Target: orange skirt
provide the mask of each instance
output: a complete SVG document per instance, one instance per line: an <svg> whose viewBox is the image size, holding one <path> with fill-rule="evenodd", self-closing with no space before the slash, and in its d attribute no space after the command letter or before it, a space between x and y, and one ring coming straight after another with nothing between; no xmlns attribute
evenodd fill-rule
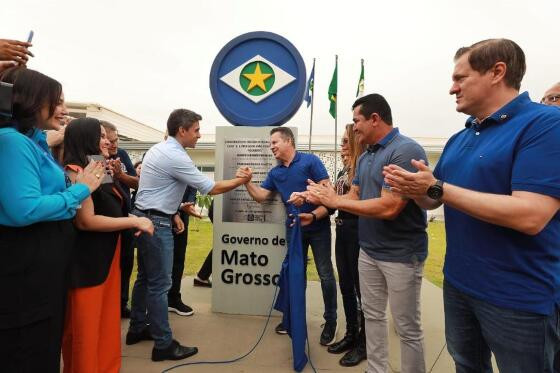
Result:
<svg viewBox="0 0 560 373"><path fill-rule="evenodd" d="M121 365L120 290L120 235L115 252L107 278L104 283L97 286L71 289L69 293L62 349L64 366L64 373L118 373Z"/></svg>

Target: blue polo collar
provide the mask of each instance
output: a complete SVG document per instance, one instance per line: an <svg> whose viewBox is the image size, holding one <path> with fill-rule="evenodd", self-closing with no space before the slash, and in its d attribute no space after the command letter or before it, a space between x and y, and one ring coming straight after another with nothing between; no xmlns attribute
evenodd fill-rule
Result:
<svg viewBox="0 0 560 373"><path fill-rule="evenodd" d="M385 147L394 140L394 139L399 133L399 129L395 126L388 134L375 144L371 145L368 145L367 150L369 153L373 153L379 149L381 147Z"/></svg>
<svg viewBox="0 0 560 373"><path fill-rule="evenodd" d="M281 162L280 161L280 165L281 167L285 167L287 168L293 166L291 165L298 161L299 161L301 157L300 152L296 151L295 155L293 159L290 163L288 167L284 166L285 165Z"/></svg>
<svg viewBox="0 0 560 373"><path fill-rule="evenodd" d="M485 119L479 124L478 121L474 116L469 117L466 122L465 125L466 128L470 128L473 126L477 129L482 129L490 125L495 124L502 124L506 122L512 118L521 111L524 106L531 102L531 100L527 91L525 91L512 100L494 113Z"/></svg>

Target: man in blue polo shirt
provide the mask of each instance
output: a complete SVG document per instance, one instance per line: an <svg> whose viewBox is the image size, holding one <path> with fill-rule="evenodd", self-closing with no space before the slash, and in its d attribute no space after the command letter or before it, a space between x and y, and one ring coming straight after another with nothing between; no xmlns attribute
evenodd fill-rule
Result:
<svg viewBox="0 0 560 373"><path fill-rule="evenodd" d="M275 191L280 193L282 200L287 207L293 193L305 190L308 178L318 183L329 183L329 177L325 167L316 155L296 152L294 135L288 127L278 127L271 130L270 135L270 148L279 164L270 170L264 182L259 187L251 182L245 184L252 198L261 203L271 197ZM336 282L331 259L331 241L330 222L328 210L321 206L305 203L298 207L301 212L300 217L302 224L302 247L306 258L309 245L311 246L318 274L320 279L324 304L324 317L326 322L319 341L323 345L331 345L336 340L337 318ZM286 330L281 323L276 328L276 332L280 334L287 334Z"/></svg>
<svg viewBox="0 0 560 373"><path fill-rule="evenodd" d="M418 172L412 174L394 165L385 169L386 181L396 191L414 198L417 204L432 209L444 203L445 209L447 248L445 264L444 300L447 348L455 362L457 372L492 372L490 352L494 353L499 371L511 373L552 372L553 356L559 347L560 255L560 175L557 166L560 162L560 110L531 102L527 92L519 94L520 84L526 69L524 52L515 42L505 39L490 39L459 49L456 54L450 94L456 95L457 111L470 115L464 129L450 138L433 173L422 162L412 161Z"/></svg>
<svg viewBox="0 0 560 373"><path fill-rule="evenodd" d="M338 196L332 188L310 183L306 197L310 202L360 215L358 228L360 249L358 264L362 308L364 313L368 367L367 373L383 373L388 370L387 305L389 300L394 322L400 339L401 351L401 373L425 373L424 345L420 311L420 294L424 262L427 256L426 212L412 201L388 190L384 184L382 168L393 163L412 170L411 159L427 159L424 150L417 142L400 134L398 128L393 127L391 109L386 100L380 94L370 94L358 99L353 105L354 132L361 144L369 144L366 152L359 158L355 178L349 194Z"/></svg>

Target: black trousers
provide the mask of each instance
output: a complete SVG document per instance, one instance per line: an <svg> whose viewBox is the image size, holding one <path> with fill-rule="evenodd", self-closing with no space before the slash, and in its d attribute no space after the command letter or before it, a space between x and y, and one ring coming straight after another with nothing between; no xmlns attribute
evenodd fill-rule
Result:
<svg viewBox="0 0 560 373"><path fill-rule="evenodd" d="M188 235L189 216L181 211L180 215L186 228L181 234L173 234L174 242L174 249L172 273L172 284L168 294L168 299L173 301L181 299L180 289L184 268Z"/></svg>
<svg viewBox="0 0 560 373"><path fill-rule="evenodd" d="M212 273L212 249L211 249L197 275L201 280L208 280L210 276ZM208 211L208 215L210 219L210 220L213 224L213 218L214 200L212 200L211 204Z"/></svg>
<svg viewBox="0 0 560 373"><path fill-rule="evenodd" d="M53 373L59 373L59 363L55 363L52 358L57 354L60 360L60 353L56 353L55 346L51 345L51 339L47 336L50 336L52 331L54 319L49 318L22 327L2 330L0 330L0 359L2 366L1 371L5 373L34 373L38 372ZM60 344L56 345L60 348Z"/></svg>
<svg viewBox="0 0 560 373"><path fill-rule="evenodd" d="M210 276L212 273L212 250L210 250L206 258L197 275L201 280L208 280Z"/></svg>
<svg viewBox="0 0 560 373"><path fill-rule="evenodd" d="M135 241L134 230L130 229L122 230L121 237L120 266L121 268L121 309L127 306L129 298L130 278L132 273L134 262L134 253Z"/></svg>
<svg viewBox="0 0 560 373"><path fill-rule="evenodd" d="M39 223L30 226L18 228L0 226L0 371L5 372L33 372L60 373L60 355L69 280L69 268L75 235L75 231L71 220Z"/></svg>
<svg viewBox="0 0 560 373"><path fill-rule="evenodd" d="M361 324L363 327L363 312L361 312L358 302L361 298L360 294L358 264L359 251L360 249L358 239L358 219L343 219L341 225L336 226L335 254L340 287L346 319L346 327L348 333L357 333Z"/></svg>

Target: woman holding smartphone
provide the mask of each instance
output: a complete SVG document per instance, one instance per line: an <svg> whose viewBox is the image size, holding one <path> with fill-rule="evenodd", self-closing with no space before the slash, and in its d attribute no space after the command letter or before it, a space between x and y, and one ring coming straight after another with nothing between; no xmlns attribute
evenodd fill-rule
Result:
<svg viewBox="0 0 560 373"><path fill-rule="evenodd" d="M114 182L105 180L102 185L85 200L76 215L75 224L78 229L75 250L70 272L70 287L67 317L65 325L63 347L64 372L89 373L108 372L119 372L121 359L120 346L120 231L132 228L137 230L137 235L143 233L153 234L154 227L149 219L142 217L128 216L126 204L123 198L124 193ZM73 182L91 157L101 155L108 159L108 142L104 128L96 118L81 118L73 121L66 127L64 143L64 164Z"/></svg>
<svg viewBox="0 0 560 373"><path fill-rule="evenodd" d="M43 130L55 128L56 123L55 112L62 99L62 87L59 82L39 72L21 67L15 67L6 70L0 74L0 82L12 84L12 113L0 117L0 297L0 359L2 372L37 372L58 373L60 368L60 353L67 288L68 264L75 234L72 220L81 203L99 186L103 168L102 164L93 162L76 175L74 185L69 184L62 169L53 158L48 148Z"/></svg>

